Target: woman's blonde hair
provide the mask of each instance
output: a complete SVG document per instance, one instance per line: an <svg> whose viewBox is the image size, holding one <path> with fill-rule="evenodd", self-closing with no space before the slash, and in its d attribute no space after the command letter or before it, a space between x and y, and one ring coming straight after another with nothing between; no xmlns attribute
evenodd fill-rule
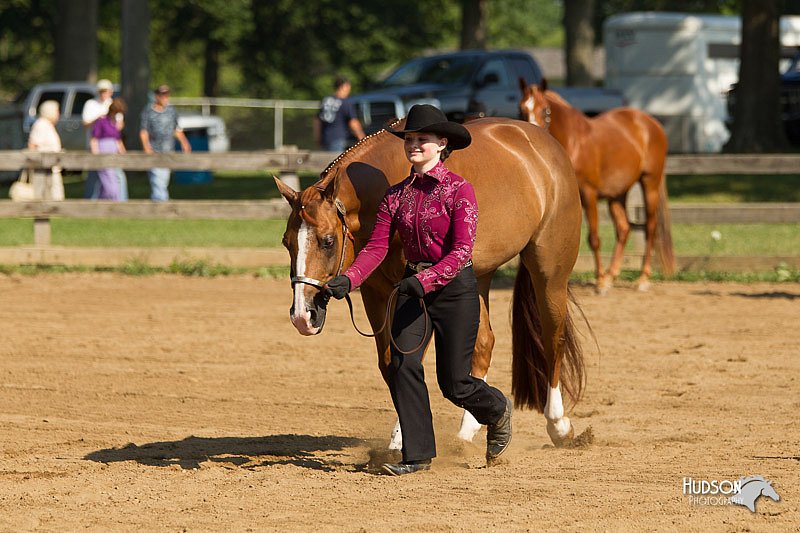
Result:
<svg viewBox="0 0 800 533"><path fill-rule="evenodd" d="M54 100L48 100L39 105L39 115L42 117L55 123L59 117L60 107L58 102Z"/></svg>

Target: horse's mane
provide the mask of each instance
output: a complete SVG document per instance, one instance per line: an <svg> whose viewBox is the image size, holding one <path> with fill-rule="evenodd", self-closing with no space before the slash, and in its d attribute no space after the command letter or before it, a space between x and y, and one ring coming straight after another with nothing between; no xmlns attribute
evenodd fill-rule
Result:
<svg viewBox="0 0 800 533"><path fill-rule="evenodd" d="M550 100L554 102L568 107L572 107L561 95L554 91L549 89L544 92L545 97Z"/></svg>
<svg viewBox="0 0 800 533"><path fill-rule="evenodd" d="M328 173L343 160L347 158L357 151L369 144L373 143L375 138L379 136L383 133L387 132L387 128L393 128L399 124L402 119L396 119L385 127L370 135L366 136L351 147L346 150L338 156L320 173L320 178L315 186L323 181L328 177Z"/></svg>

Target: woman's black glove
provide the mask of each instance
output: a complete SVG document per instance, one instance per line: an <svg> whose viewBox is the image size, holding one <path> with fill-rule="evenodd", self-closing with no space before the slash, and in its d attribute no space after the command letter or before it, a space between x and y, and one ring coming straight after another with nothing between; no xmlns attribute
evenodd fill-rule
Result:
<svg viewBox="0 0 800 533"><path fill-rule="evenodd" d="M403 279L398 285L399 294L404 294L416 298L423 298L425 293L424 289L419 280L414 275Z"/></svg>
<svg viewBox="0 0 800 533"><path fill-rule="evenodd" d="M350 279L346 276L342 275L333 278L326 283L324 287L327 294L337 299L342 299L350 292L351 286Z"/></svg>

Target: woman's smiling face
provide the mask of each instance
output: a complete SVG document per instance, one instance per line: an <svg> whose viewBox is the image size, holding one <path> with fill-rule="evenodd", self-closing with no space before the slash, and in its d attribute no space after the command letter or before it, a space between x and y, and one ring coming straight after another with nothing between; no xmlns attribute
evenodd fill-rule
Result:
<svg viewBox="0 0 800 533"><path fill-rule="evenodd" d="M424 172L429 170L434 167L440 158L440 154L447 145L447 139L439 136L433 133L425 132L405 133L404 142L405 152L407 158L418 172Z"/></svg>

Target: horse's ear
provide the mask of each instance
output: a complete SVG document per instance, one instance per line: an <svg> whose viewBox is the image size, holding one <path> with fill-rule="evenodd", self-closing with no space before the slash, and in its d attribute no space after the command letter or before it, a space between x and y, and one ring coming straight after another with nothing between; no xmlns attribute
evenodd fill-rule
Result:
<svg viewBox="0 0 800 533"><path fill-rule="evenodd" d="M294 204L298 198L298 193L291 188L291 187L280 180L280 179L273 175L273 178L279 190L282 195L290 204Z"/></svg>
<svg viewBox="0 0 800 533"><path fill-rule="evenodd" d="M540 82L539 87L543 92L547 90L548 86L548 84L547 79L543 77L541 81Z"/></svg>
<svg viewBox="0 0 800 533"><path fill-rule="evenodd" d="M341 181L341 167L336 169L335 174L330 174L319 184L321 189L323 189L323 196L327 199L332 200L337 197Z"/></svg>
<svg viewBox="0 0 800 533"><path fill-rule="evenodd" d="M524 77L521 76L518 78L519 86L524 96L526 94L527 86L528 86L526 81Z"/></svg>

